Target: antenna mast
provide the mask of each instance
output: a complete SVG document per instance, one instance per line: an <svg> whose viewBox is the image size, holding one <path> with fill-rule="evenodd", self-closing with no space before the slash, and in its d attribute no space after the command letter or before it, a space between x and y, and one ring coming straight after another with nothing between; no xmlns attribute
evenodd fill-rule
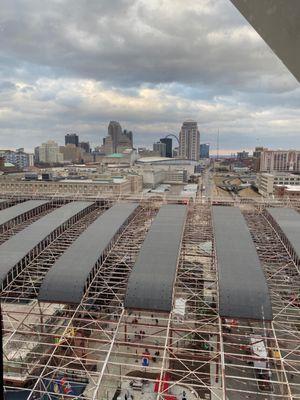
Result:
<svg viewBox="0 0 300 400"><path fill-rule="evenodd" d="M219 159L219 129L218 127L217 141L217 159Z"/></svg>

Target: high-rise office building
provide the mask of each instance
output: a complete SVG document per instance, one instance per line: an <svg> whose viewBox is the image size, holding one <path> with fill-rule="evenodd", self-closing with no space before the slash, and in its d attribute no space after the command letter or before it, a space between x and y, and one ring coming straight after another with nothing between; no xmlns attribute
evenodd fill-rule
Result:
<svg viewBox="0 0 300 400"><path fill-rule="evenodd" d="M90 153L90 146L89 142L79 142L79 147L85 151L86 153Z"/></svg>
<svg viewBox="0 0 300 400"><path fill-rule="evenodd" d="M160 142L165 144L166 146L166 157L171 158L172 158L172 138L163 138L159 140L161 141Z"/></svg>
<svg viewBox="0 0 300 400"><path fill-rule="evenodd" d="M58 144L54 141L50 140L41 144L41 146L35 148L35 151L36 161L43 163L46 163L50 164L59 163L63 162L63 155L60 151Z"/></svg>
<svg viewBox="0 0 300 400"><path fill-rule="evenodd" d="M123 131L123 135L129 139L131 145L131 149L133 146L133 135L132 131L127 131L125 128Z"/></svg>
<svg viewBox="0 0 300 400"><path fill-rule="evenodd" d="M243 151L239 152L237 152L237 159L240 161L244 160L248 158L249 158L249 152Z"/></svg>
<svg viewBox="0 0 300 400"><path fill-rule="evenodd" d="M70 144L74 144L77 148L79 144L79 137L78 135L74 133L69 133L71 134L66 134L65 137L65 145Z"/></svg>
<svg viewBox="0 0 300 400"><path fill-rule="evenodd" d="M205 159L209 158L209 153L210 145L208 144L202 143L204 144L200 144L200 159Z"/></svg>
<svg viewBox="0 0 300 400"><path fill-rule="evenodd" d="M179 156L187 159L199 161L200 134L198 128L197 122L188 120L188 121L183 122L183 124L179 134Z"/></svg>
<svg viewBox="0 0 300 400"><path fill-rule="evenodd" d="M129 148L133 148L133 136L132 131L128 131L126 130L122 131L122 128L119 122L115 121L110 121L108 128L108 136L103 139L103 144L102 149L105 154L121 152Z"/></svg>
<svg viewBox="0 0 300 400"><path fill-rule="evenodd" d="M63 155L63 160L66 161L77 162L81 162L82 158L82 153L83 155L84 151L81 147L76 147L76 145L72 144L68 144L65 146L60 146L60 151Z"/></svg>
<svg viewBox="0 0 300 400"><path fill-rule="evenodd" d="M259 146L254 148L256 149L253 152L253 167L256 172L259 172L260 170L260 163L261 153L264 151L269 149L262 147Z"/></svg>
<svg viewBox="0 0 300 400"><path fill-rule="evenodd" d="M259 167L261 172L272 172L276 171L281 172L295 172L300 173L300 150L269 150L265 149L260 152L260 163Z"/></svg>
<svg viewBox="0 0 300 400"><path fill-rule="evenodd" d="M108 128L108 135L111 139L112 145L112 153L116 153L119 141L122 135L122 129L120 123L116 121L110 121Z"/></svg>
<svg viewBox="0 0 300 400"><path fill-rule="evenodd" d="M166 144L161 142L155 142L157 143L153 143L153 151L159 153L161 157L166 157Z"/></svg>

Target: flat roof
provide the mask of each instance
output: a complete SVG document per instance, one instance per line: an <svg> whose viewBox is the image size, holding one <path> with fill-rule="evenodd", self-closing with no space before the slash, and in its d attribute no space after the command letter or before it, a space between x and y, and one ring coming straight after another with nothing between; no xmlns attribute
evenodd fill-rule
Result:
<svg viewBox="0 0 300 400"><path fill-rule="evenodd" d="M276 187L284 188L288 191L292 191L296 192L300 191L300 185L291 185L277 184Z"/></svg>
<svg viewBox="0 0 300 400"><path fill-rule="evenodd" d="M195 165L198 163L194 160L186 159L175 158L161 157L155 156L152 156L148 157L141 157L137 159L137 163L147 164L148 163L154 163L158 164L160 163L165 164L184 165L188 164L189 165Z"/></svg>
<svg viewBox="0 0 300 400"><path fill-rule="evenodd" d="M61 225L66 222L72 217L94 203L91 202L79 201L69 203L59 208L44 216L13 236L1 245L0 246L0 282L2 283L8 274L18 262L22 260L28 253L31 250L35 247L56 229Z"/></svg>
<svg viewBox="0 0 300 400"><path fill-rule="evenodd" d="M283 233L293 248L299 259L300 259L300 214L296 210L289 208L277 208L268 208L267 210L269 214L270 214L281 229Z"/></svg>
<svg viewBox="0 0 300 400"><path fill-rule="evenodd" d="M275 172L270 173L266 172L262 172L262 174L260 175L267 176L278 178L282 177L285 178L297 178L300 176L293 173L287 172L273 171Z"/></svg>
<svg viewBox="0 0 300 400"><path fill-rule="evenodd" d="M182 205L163 205L160 209L151 226L147 234L138 256L135 264L130 274L125 298L124 305L127 308L170 312L172 308L173 293L173 289L180 251L183 232L186 218L187 210L186 206Z"/></svg>
<svg viewBox="0 0 300 400"><path fill-rule="evenodd" d="M221 317L243 318L247 319L264 320L272 320L272 309L269 291L254 244L245 220L240 210L236 207L224 206L213 206L212 210L216 252L218 265L219 289L219 313Z"/></svg>
<svg viewBox="0 0 300 400"><path fill-rule="evenodd" d="M67 303L76 304L80 302L84 294L85 285L95 265L102 254L108 247L114 237L139 205L135 203L117 203L97 218L71 245L56 262L48 272L41 286L38 298L41 301L57 303Z"/></svg>
<svg viewBox="0 0 300 400"><path fill-rule="evenodd" d="M48 203L50 201L40 200L29 200L10 207L2 210L0 212L0 226L7 223L12 220L38 207Z"/></svg>

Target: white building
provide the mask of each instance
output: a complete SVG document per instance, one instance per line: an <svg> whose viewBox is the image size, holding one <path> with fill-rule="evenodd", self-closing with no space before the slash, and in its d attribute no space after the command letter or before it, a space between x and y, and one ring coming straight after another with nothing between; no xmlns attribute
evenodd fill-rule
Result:
<svg viewBox="0 0 300 400"><path fill-rule="evenodd" d="M260 154L260 172L269 172L271 173L276 171L279 172L300 172L300 151L294 150L263 150Z"/></svg>
<svg viewBox="0 0 300 400"><path fill-rule="evenodd" d="M143 169L163 170L166 171L175 171L182 170L186 171L187 179L193 174L195 173L195 168L198 164L196 161L184 159L167 158L159 157L142 157L137 160L136 165L138 170Z"/></svg>
<svg viewBox="0 0 300 400"><path fill-rule="evenodd" d="M179 169L173 170L175 169L165 170L165 182L168 183L184 183L188 181L187 175L187 171L183 169Z"/></svg>
<svg viewBox="0 0 300 400"><path fill-rule="evenodd" d="M63 162L63 155L60 151L59 145L54 141L50 140L37 147L35 150L36 157L38 162L50 164L61 163Z"/></svg>
<svg viewBox="0 0 300 400"><path fill-rule="evenodd" d="M140 173L143 178L143 183L146 187L150 187L153 188L164 181L165 179L165 171L163 170L156 170L152 168L145 168L140 171Z"/></svg>
<svg viewBox="0 0 300 400"><path fill-rule="evenodd" d="M291 174L285 173L272 173L274 174L267 173L263 173L258 176L257 184L259 193L266 197L273 196L275 192L275 187L279 185L300 185L300 175Z"/></svg>
<svg viewBox="0 0 300 400"><path fill-rule="evenodd" d="M179 134L179 157L198 161L199 159L200 138L200 134L198 128L197 122L193 121L185 121L182 126L181 130Z"/></svg>

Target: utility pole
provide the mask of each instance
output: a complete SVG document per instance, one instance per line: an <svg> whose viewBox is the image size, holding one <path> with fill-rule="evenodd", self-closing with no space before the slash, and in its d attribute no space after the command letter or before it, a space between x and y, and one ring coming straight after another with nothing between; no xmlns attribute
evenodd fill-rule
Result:
<svg viewBox="0 0 300 400"><path fill-rule="evenodd" d="M217 141L217 159L219 159L219 129L218 127Z"/></svg>

